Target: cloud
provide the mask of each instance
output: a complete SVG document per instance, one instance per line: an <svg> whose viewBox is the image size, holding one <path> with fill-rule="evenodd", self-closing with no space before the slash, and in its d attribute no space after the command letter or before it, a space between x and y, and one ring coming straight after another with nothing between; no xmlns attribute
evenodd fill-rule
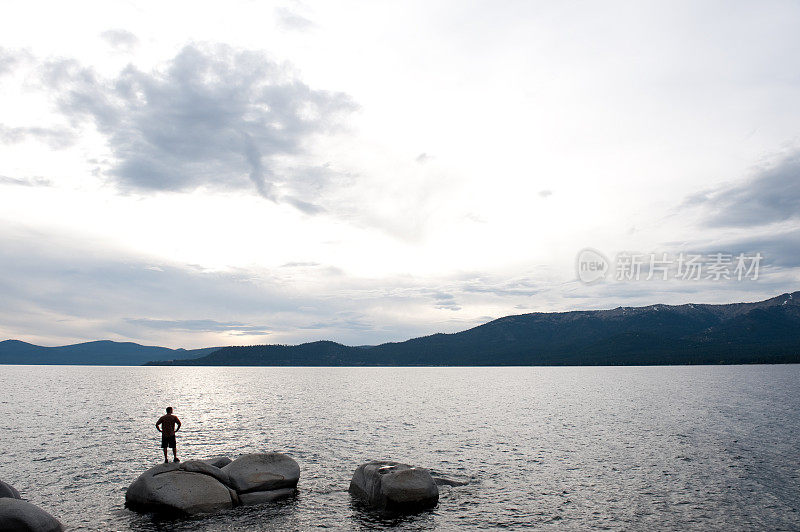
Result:
<svg viewBox="0 0 800 532"><path fill-rule="evenodd" d="M47 187L52 186L52 181L40 177L32 178L14 178L0 175L0 185L11 185L31 187Z"/></svg>
<svg viewBox="0 0 800 532"><path fill-rule="evenodd" d="M420 164L424 164L431 160L433 158L432 156L428 154L423 152L418 155L415 159L416 162Z"/></svg>
<svg viewBox="0 0 800 532"><path fill-rule="evenodd" d="M262 336L267 332L285 335L295 321L309 319L295 309L302 306L311 306L311 300L302 294L293 293L266 272L240 271L206 271L186 265L158 263L122 252L110 246L99 246L63 235L2 228L0 240L0 336L40 339L46 343L54 343L106 338L185 347L232 343L229 336ZM320 313L327 314L330 308L319 305ZM260 326L268 317L270 327Z"/></svg>
<svg viewBox="0 0 800 532"><path fill-rule="evenodd" d="M297 209L306 214L312 215L319 214L326 212L325 208L319 205L313 204L289 195L283 196L283 201L293 206Z"/></svg>
<svg viewBox="0 0 800 532"><path fill-rule="evenodd" d="M316 267L322 265L317 262L313 262L291 261L293 262L288 262L280 266L283 268L312 267Z"/></svg>
<svg viewBox="0 0 800 532"><path fill-rule="evenodd" d="M105 137L114 159L106 173L120 188L142 192L169 191L189 191L202 186L220 189L252 189L268 200L289 204L308 214L324 212L315 202L333 174L329 168L295 164L295 159L303 156L307 146L316 136L336 131L344 117L356 108L350 97L342 93L314 90L294 77L285 65L274 62L261 52L237 50L225 45L188 45L162 68L147 73L130 65L116 77L106 78L73 60L62 60L48 63L45 69L44 82L54 93L58 109L76 126L89 119Z"/></svg>
<svg viewBox="0 0 800 532"><path fill-rule="evenodd" d="M525 296L527 297L539 294L548 290L548 284L542 280L527 276L523 276L512 278L494 278L487 276L482 276L469 280L463 285L462 290L467 293L488 294L503 297Z"/></svg>
<svg viewBox="0 0 800 532"><path fill-rule="evenodd" d="M798 219L800 215L800 151L792 154L769 166L762 168L751 177L742 183L703 192L690 197L684 203L684 207L693 207L703 209L706 223L719 227L752 227Z"/></svg>
<svg viewBox="0 0 800 532"><path fill-rule="evenodd" d="M62 149L75 144L76 136L72 130L64 128L23 127L8 127L0 124L0 143L7 144L16 144L31 139L45 143L54 149Z"/></svg>
<svg viewBox="0 0 800 532"><path fill-rule="evenodd" d="M314 28L315 24L310 20L284 7L279 7L274 10L276 19L278 26L285 30L304 31Z"/></svg>
<svg viewBox="0 0 800 532"><path fill-rule="evenodd" d="M221 322L210 319L180 320L150 319L152 318L125 318L126 322L137 326L156 329L165 330L196 332L231 332L242 335L244 334L253 335L267 335L271 334L267 327L250 325L239 322Z"/></svg>
<svg viewBox="0 0 800 532"><path fill-rule="evenodd" d="M735 282L729 287L723 287L720 283L704 286L694 283L689 289L697 293L710 292L717 296L719 290L738 290L737 285L767 296L770 291L783 291L795 289L797 269L800 265L800 230L796 227L800 217L800 151L795 151L757 169L746 180L704 191L686 198L679 207L679 213L694 208L700 215L699 226L689 240L663 243L674 255L683 252L699 254L708 257L720 252L735 258L743 254L746 258L761 254L758 284Z"/></svg>
<svg viewBox="0 0 800 532"><path fill-rule="evenodd" d="M110 45L119 51L127 52L130 51L138 45L139 39L132 33L123 29L110 29L100 34L101 37Z"/></svg>
<svg viewBox="0 0 800 532"><path fill-rule="evenodd" d="M0 48L0 75L6 74L12 71L22 62L31 59L31 54L26 50L11 50L1 47Z"/></svg>
<svg viewBox="0 0 800 532"><path fill-rule="evenodd" d="M470 212L471 213L467 213L464 217L469 220L473 222L483 224L487 224L488 222L485 218L480 215L476 213Z"/></svg>
<svg viewBox="0 0 800 532"><path fill-rule="evenodd" d="M258 343L268 332L271 343L292 343L328 339L356 345L402 339L430 332L431 324L418 315L409 320L409 306L427 305L427 298L385 300L382 291L352 288L362 281L319 275L329 270L319 266L294 270L288 278L285 269L243 269L212 271L184 264L163 262L130 254L113 246L60 234L38 232L3 224L0 228L0 332L0 338L17 338L42 344L61 344L87 340L110 339L176 347L198 347L239 343ZM370 281L381 287L390 286L394 279ZM307 289L308 281L313 281L314 289Z"/></svg>
<svg viewBox="0 0 800 532"><path fill-rule="evenodd" d="M554 193L550 190L545 189L538 192L538 195L542 198L547 198L553 194Z"/></svg>
<svg viewBox="0 0 800 532"><path fill-rule="evenodd" d="M751 254L760 253L764 256L766 265L787 268L800 267L800 229L786 231L757 236L746 236L728 244L728 249L733 249L740 253L746 253Z"/></svg>
<svg viewBox="0 0 800 532"><path fill-rule="evenodd" d="M438 309L442 309L455 311L459 311L462 307L458 304L454 295L438 290L425 290L424 293L429 293L435 302L434 307Z"/></svg>
<svg viewBox="0 0 800 532"><path fill-rule="evenodd" d="M305 330L328 331L335 331L344 328L355 331L374 331L375 327L371 320L368 320L366 316L361 313L355 312L341 312L333 319L322 321L318 321L311 323L298 326L298 328Z"/></svg>
<svg viewBox="0 0 800 532"><path fill-rule="evenodd" d="M800 229L792 228L784 230L754 230L747 232L742 232L732 237L728 237L692 242L693 250L706 256L721 252L735 257L741 254L752 256L758 253L762 255L761 265L767 268L791 268L800 267Z"/></svg>
<svg viewBox="0 0 800 532"><path fill-rule="evenodd" d="M352 345L375 344L440 332L454 332L489 320L487 312L497 317L524 311L544 311L568 308L607 308L619 305L698 302L724 302L752 300L796 289L796 269L766 268L757 282L609 282L588 286L578 282L556 283L545 270L534 269L514 278L477 272L434 279L403 276L371 278L320 275L321 265L297 263L278 268L215 271L133 255L111 246L63 235L16 229L5 223L0 229L0 337L21 339L42 344L60 344L99 339L129 340L141 343L179 347L198 347L244 343L292 343L328 339ZM783 246L800 241L798 232L779 241ZM707 249L737 251L716 242L707 242ZM762 241L753 250L768 256Z"/></svg>

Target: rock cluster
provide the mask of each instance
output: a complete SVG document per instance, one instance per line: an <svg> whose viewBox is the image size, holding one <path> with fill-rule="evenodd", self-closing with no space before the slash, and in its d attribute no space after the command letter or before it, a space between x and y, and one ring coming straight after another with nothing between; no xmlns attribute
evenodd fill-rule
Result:
<svg viewBox="0 0 800 532"><path fill-rule="evenodd" d="M351 481L349 491L354 495L361 498L369 505L380 510L404 512L414 511L434 507L438 503L439 493L437 485L428 470L390 461L373 461L361 465L356 470Z"/></svg>
<svg viewBox="0 0 800 532"><path fill-rule="evenodd" d="M158 511L191 514L214 512L231 508L238 505L258 504L294 495L300 473L298 463L288 456L280 453L246 454L233 461L224 457L158 465L144 472L131 484L126 493L126 506L137 511Z"/></svg>
<svg viewBox="0 0 800 532"><path fill-rule="evenodd" d="M301 469L295 460L282 453L245 454L233 461L226 457L217 457L204 460L160 464L145 471L130 485L126 493L126 506L136 511L172 512L191 515L226 510L235 506L260 504L295 495ZM460 485L454 481L443 482L432 477L428 470L390 461L374 461L359 465L352 478L349 490L353 495L362 498L368 505L380 510L410 512L434 507L438 503L439 493L437 484ZM60 522L42 509L21 499L17 490L0 480L0 531L39 532L62 532L63 528Z"/></svg>
<svg viewBox="0 0 800 532"><path fill-rule="evenodd" d="M136 511L176 512L189 515L221 511L240 505L260 504L295 495L301 469L295 460L281 453L245 454L234 461L224 457L158 465L142 473L129 487L126 494L126 506ZM393 512L413 512L437 506L439 497L438 484L459 485L457 481L434 478L428 470L392 461L372 461L357 467L351 481L349 491L374 509Z"/></svg>
<svg viewBox="0 0 800 532"><path fill-rule="evenodd" d="M21 499L19 492L12 486L0 480L0 530L4 531L27 532L61 532L63 528L60 522L48 513L36 506Z"/></svg>

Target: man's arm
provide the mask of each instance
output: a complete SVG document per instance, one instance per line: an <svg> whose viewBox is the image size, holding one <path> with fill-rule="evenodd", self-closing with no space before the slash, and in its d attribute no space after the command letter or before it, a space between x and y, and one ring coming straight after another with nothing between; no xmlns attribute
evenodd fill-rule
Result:
<svg viewBox="0 0 800 532"><path fill-rule="evenodd" d="M181 422L177 417L175 418L176 424L175 432L179 431L181 426Z"/></svg>
<svg viewBox="0 0 800 532"><path fill-rule="evenodd" d="M162 423L162 418L159 418L159 419L155 424L156 427L159 432L162 432L162 430L160 427L160 426Z"/></svg>

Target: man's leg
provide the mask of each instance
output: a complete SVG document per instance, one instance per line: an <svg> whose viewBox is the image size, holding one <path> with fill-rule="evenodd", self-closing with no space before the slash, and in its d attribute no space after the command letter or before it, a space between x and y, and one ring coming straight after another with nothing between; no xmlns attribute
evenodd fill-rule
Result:
<svg viewBox="0 0 800 532"><path fill-rule="evenodd" d="M168 458L167 447L165 446L163 446L164 462L166 463L168 462Z"/></svg>
<svg viewBox="0 0 800 532"><path fill-rule="evenodd" d="M177 452L176 447L177 447L176 445L172 448L173 452L174 461L177 462L179 461L177 457Z"/></svg>

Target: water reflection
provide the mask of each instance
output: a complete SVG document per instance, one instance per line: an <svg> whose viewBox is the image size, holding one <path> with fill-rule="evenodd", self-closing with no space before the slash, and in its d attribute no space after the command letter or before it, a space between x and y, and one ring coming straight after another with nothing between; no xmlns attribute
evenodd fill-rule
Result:
<svg viewBox="0 0 800 532"><path fill-rule="evenodd" d="M412 514L404 514L393 512L376 510L367 505L358 497L351 496L350 505L351 513L350 517L354 528L375 529L380 529L401 527L405 530L431 530L435 528L435 509L427 510Z"/></svg>
<svg viewBox="0 0 800 532"><path fill-rule="evenodd" d="M540 527L556 522L569 529L799 529L800 471L800 366L767 366L612 368L230 368L0 367L0 477L74 530L303 530L320 527L336 529L480 529ZM276 451L289 453L302 466L297 498L256 507L237 508L219 515L172 520L130 512L123 507L125 489L141 472L163 460L152 418L167 404L174 405L183 425L179 437L182 459ZM470 481L465 486L440 486L440 504L433 511L412 516L383 516L355 504L346 490L356 466L377 458L421 465L452 479Z"/></svg>

